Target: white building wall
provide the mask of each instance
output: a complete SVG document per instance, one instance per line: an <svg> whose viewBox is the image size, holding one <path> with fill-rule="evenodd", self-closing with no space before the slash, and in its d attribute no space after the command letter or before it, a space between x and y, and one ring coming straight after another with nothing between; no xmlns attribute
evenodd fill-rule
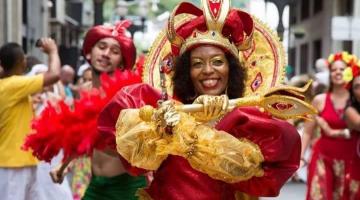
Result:
<svg viewBox="0 0 360 200"><path fill-rule="evenodd" d="M49 36L49 10L47 2L47 0L41 0L35 1L31 0L27 0L27 18L27 24L25 27L24 35L27 38L28 54L31 55L38 57L41 61L46 61L46 57L39 49L34 46L37 39L38 39L42 37Z"/></svg>
<svg viewBox="0 0 360 200"><path fill-rule="evenodd" d="M5 21L4 34L5 32L5 41L3 42L16 42L21 44L22 38L22 1L20 0L5 0L5 8L4 8L6 16Z"/></svg>
<svg viewBox="0 0 360 200"><path fill-rule="evenodd" d="M358 40L353 42L353 54L357 55L360 59L360 40ZM355 0L354 5L354 17L360 18L360 0ZM360 24L359 25L360 27Z"/></svg>

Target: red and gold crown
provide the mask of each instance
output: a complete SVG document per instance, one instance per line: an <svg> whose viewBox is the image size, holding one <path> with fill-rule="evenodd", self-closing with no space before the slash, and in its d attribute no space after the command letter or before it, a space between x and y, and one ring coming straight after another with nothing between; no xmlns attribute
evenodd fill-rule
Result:
<svg viewBox="0 0 360 200"><path fill-rule="evenodd" d="M247 13L239 9L230 8L230 0L202 0L202 10L189 2L182 2L175 8L170 17L167 26L158 36L150 49L145 61L143 77L143 81L161 90L161 82L165 82L168 94L172 95L173 90L172 79L173 73L171 67L175 57L202 44L211 44L219 47L235 56L247 70L247 76L245 92L245 96L257 94L263 94L273 87L283 83L285 72L286 61L283 46L275 33L259 20ZM159 70L165 68L165 81L161 81Z"/></svg>
<svg viewBox="0 0 360 200"><path fill-rule="evenodd" d="M239 50L245 50L250 48L254 26L253 20L249 14L240 10L232 9L230 7L230 0L202 0L202 10L190 3L186 2L180 3L173 11L168 21L167 36L171 44L173 54L178 55L201 44L209 44L217 46L231 53L236 57L238 57ZM182 14L189 14L193 16L193 19L186 22L179 27L175 28L175 17Z"/></svg>

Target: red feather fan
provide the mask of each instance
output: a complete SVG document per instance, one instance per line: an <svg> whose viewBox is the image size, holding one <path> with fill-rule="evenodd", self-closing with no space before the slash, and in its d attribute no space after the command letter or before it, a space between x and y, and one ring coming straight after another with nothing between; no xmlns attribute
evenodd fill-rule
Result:
<svg viewBox="0 0 360 200"><path fill-rule="evenodd" d="M100 89L94 89L80 94L80 99L75 100L73 110L62 101L55 107L48 104L47 108L42 112L41 116L33 121L32 126L33 131L27 137L23 146L24 150L32 150L33 154L40 160L49 161L58 154L62 148L64 155L63 160L80 156L91 154L94 148L104 148L110 138L105 138L97 133L97 119L102 109L121 88L132 84L141 83L141 76L144 57L140 57L136 65L136 71L126 70L122 71L116 70L113 75L102 74L100 77L101 83Z"/></svg>

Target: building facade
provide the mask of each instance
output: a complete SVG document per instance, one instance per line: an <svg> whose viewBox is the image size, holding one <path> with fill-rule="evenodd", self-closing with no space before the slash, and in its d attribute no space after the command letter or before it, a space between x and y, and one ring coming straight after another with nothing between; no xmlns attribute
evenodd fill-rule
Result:
<svg viewBox="0 0 360 200"><path fill-rule="evenodd" d="M359 41L356 37L356 30L360 28L360 24L352 23L352 27L345 24L357 20L360 16L360 0L297 0L292 3L290 7L290 17L289 40L288 57L289 65L295 68L294 75L296 75L314 72L314 64L317 58L326 58L331 53L344 50L356 54L354 55L360 56L360 45ZM346 23L342 23L336 18L342 18Z"/></svg>
<svg viewBox="0 0 360 200"><path fill-rule="evenodd" d="M42 37L50 36L57 41L62 64L69 64L74 67L77 66L80 53L82 33L85 28L93 23L93 20L89 20L93 15L93 10L92 8L93 0L0 0L0 46L8 42L16 42L22 45L26 54L35 56L44 62L47 62L46 57L39 49L35 47L36 40ZM85 11L82 7L88 8ZM87 21L83 24L83 19Z"/></svg>

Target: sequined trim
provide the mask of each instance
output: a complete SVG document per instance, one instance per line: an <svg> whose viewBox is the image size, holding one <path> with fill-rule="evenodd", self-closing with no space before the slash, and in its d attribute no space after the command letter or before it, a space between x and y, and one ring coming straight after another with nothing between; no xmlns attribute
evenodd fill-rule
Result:
<svg viewBox="0 0 360 200"><path fill-rule="evenodd" d="M324 188L321 187L320 183L325 181L325 165L323 161L323 160L320 159L316 161L316 167L315 172L316 172L311 182L310 196L312 200L321 200L326 199L326 194Z"/></svg>
<svg viewBox="0 0 360 200"><path fill-rule="evenodd" d="M357 196L359 192L360 181L351 180L350 183L350 200L356 200Z"/></svg>
<svg viewBox="0 0 360 200"><path fill-rule="evenodd" d="M334 160L333 163L333 169L335 177L334 178L334 187L333 196L333 200L338 200L342 197L344 192L345 178L345 164L343 160Z"/></svg>

